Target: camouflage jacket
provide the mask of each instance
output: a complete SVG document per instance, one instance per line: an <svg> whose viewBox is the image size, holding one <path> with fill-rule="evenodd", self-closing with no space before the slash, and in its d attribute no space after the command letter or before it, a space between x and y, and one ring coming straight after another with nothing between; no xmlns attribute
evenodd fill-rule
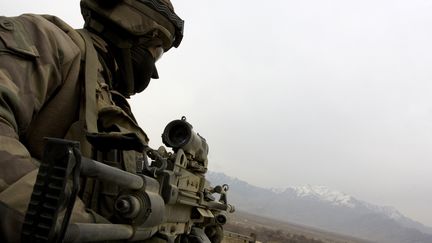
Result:
<svg viewBox="0 0 432 243"><path fill-rule="evenodd" d="M82 149L84 156L91 157L90 150L85 141L86 123L83 109L90 107L83 102L85 96L93 96L95 103L90 105L96 118L91 125L96 127L96 133L104 133L111 132L115 135L129 133L135 133L142 143L148 143L147 137L137 124L131 113L126 99L107 85L110 81L108 76L103 72L104 67L98 60L90 67L97 70L95 80L94 90L85 90L85 75L86 49L84 40L76 31L55 16L26 15L10 18L0 16L0 145L0 202L24 214L27 207L38 165L37 161L41 159L43 147L43 137L49 137L66 138L83 142ZM125 163L113 165L132 172L136 170L134 153L125 153L121 155ZM92 35L95 46L99 46L98 50L104 50L105 42ZM75 207L84 207L81 202ZM88 221L85 217L77 221Z"/></svg>

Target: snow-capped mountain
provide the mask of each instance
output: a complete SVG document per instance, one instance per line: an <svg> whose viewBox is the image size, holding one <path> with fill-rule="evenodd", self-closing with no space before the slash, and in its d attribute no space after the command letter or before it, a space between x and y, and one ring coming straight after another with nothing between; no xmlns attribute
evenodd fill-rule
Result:
<svg viewBox="0 0 432 243"><path fill-rule="evenodd" d="M393 207L389 206L379 206L368 203L357 199L345 193L339 191L333 190L325 186L303 185L305 186L297 186L285 188L271 188L270 190L277 194L290 193L294 193L300 198L311 198L328 203L335 206L345 207L352 208L359 207L363 207L368 209L376 213L382 214L387 216L392 219L397 220L408 219Z"/></svg>
<svg viewBox="0 0 432 243"><path fill-rule="evenodd" d="M293 191L297 196L301 198L308 197L314 198L323 201L328 202L333 205L339 206L354 207L355 205L352 197L342 192L336 191L329 188L325 186L319 186L306 185L302 186L289 187L284 189L280 189L272 188L271 191L278 193L286 193L289 191Z"/></svg>
<svg viewBox="0 0 432 243"><path fill-rule="evenodd" d="M328 203L334 206L344 207L361 210L370 211L377 214L386 216L388 218L394 220L399 223L407 227L415 228L425 233L432 234L432 229L410 219L399 212L396 208L389 206L380 206L376 205L363 201L357 199L349 195L339 191L333 190L325 186L303 185L305 186L300 186L290 187L282 189L273 188L270 190L278 194L289 193L293 192L300 198L312 198L316 200Z"/></svg>
<svg viewBox="0 0 432 243"><path fill-rule="evenodd" d="M427 243L432 243L432 229L408 218L392 207L374 205L351 196L345 193L334 190L324 186L315 186L309 185L292 187L267 189L253 186L245 182L221 173L209 172L208 177L212 184L230 184L229 199L238 209L252 213L294 223L306 225L344 234L379 242L406 243L412 242Z"/></svg>

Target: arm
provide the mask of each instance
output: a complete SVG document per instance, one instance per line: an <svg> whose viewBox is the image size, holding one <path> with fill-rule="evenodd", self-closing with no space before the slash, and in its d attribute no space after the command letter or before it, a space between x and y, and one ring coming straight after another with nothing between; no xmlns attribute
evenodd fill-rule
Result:
<svg viewBox="0 0 432 243"><path fill-rule="evenodd" d="M15 18L0 17L9 24L10 28L0 27L0 141L1 145L0 150L0 216L4 219L0 228L0 238L2 242L13 241L7 233L12 233L17 231L27 206L37 171L39 155L37 151L37 146L33 146L32 134L37 132L34 125L45 106L47 101L55 98L63 86L77 77L69 74L79 67L80 57L78 48L71 46L67 49L64 45L71 45L71 40L67 41L67 37L63 32L58 39L55 33L55 29L53 25L39 17L27 15ZM58 133L56 129L51 130Z"/></svg>

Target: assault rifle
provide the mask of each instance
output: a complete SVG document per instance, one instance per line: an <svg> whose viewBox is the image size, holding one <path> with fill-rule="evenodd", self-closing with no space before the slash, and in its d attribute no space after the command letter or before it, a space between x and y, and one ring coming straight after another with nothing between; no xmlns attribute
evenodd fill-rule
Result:
<svg viewBox="0 0 432 243"><path fill-rule="evenodd" d="M170 242L179 242L183 239L192 236L195 242L209 242L205 235L221 233L222 226L227 220L226 214L235 210L227 201L228 185L211 187L204 175L207 170L207 160L208 146L205 139L193 131L192 127L184 117L180 120L174 120L166 126L162 136L164 144L174 151L168 153L164 147L160 147L157 151L145 146L141 161L143 170L136 174L127 172L80 155L79 142L50 138L45 139L45 151L22 228L22 242L83 242L106 241L139 241L152 238L156 234ZM121 189L114 202L115 224L69 223L82 178L90 178L118 185ZM215 195L220 194L217 200Z"/></svg>

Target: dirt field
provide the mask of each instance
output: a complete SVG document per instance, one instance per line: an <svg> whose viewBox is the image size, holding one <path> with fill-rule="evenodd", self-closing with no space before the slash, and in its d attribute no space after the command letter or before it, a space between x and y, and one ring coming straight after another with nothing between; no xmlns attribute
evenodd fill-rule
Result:
<svg viewBox="0 0 432 243"><path fill-rule="evenodd" d="M231 214L228 222L224 227L225 231L234 232L245 236L249 236L255 233L257 242L272 243L371 243L371 242L356 238L337 234L299 225L275 220L250 214L242 212L237 212ZM248 243L251 238L247 239L237 239L228 235L224 240L224 243Z"/></svg>

